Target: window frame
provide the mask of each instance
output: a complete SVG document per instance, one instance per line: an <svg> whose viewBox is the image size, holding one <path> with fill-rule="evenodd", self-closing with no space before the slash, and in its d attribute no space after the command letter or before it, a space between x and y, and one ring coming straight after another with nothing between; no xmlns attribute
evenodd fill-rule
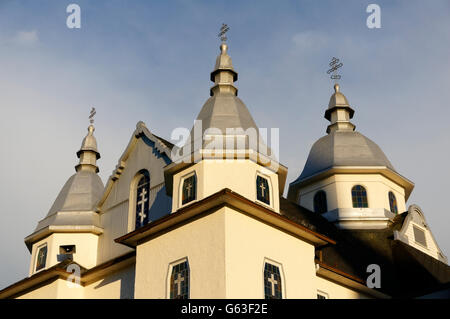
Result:
<svg viewBox="0 0 450 319"><path fill-rule="evenodd" d="M351 190L351 194L352 208L358 208L360 209L369 208L369 201L367 187L361 184L356 184L352 186ZM366 201L367 206L366 207L362 206L364 207L355 206L355 203L353 199L353 192L354 188L358 187L358 186L364 189L365 193Z"/></svg>
<svg viewBox="0 0 450 319"><path fill-rule="evenodd" d="M328 212L328 206L327 195L326 191L325 191L321 189L316 192L313 197L313 208L315 213L318 213L323 214L327 212ZM316 197L320 194L324 194L325 206L325 211L321 212L316 211Z"/></svg>
<svg viewBox="0 0 450 319"><path fill-rule="evenodd" d="M388 197L389 203L390 212L396 215L398 215L398 204L397 199L393 191L389 191L388 193ZM395 211L393 211L392 206L393 206L391 202L391 194L392 196L394 201L395 207Z"/></svg>
<svg viewBox="0 0 450 319"><path fill-rule="evenodd" d="M188 286L187 291L188 291L187 295L188 295L187 299L191 299L191 272L190 265L189 261L187 257L186 257L179 259L168 264L168 270L166 282L166 298L168 299L172 299L171 296L171 290L172 282L171 284L172 275L174 267L180 264L185 263L186 263L187 267L187 274L188 279L187 284ZM177 299L179 298L175 298L173 299Z"/></svg>
<svg viewBox="0 0 450 319"><path fill-rule="evenodd" d="M179 192L178 196L179 200L179 207L187 206L188 205L194 202L198 201L198 178L195 170L188 173L180 178L179 188ZM191 200L185 203L183 203L183 188L185 180L192 177L194 177L194 188L195 190L194 199Z"/></svg>
<svg viewBox="0 0 450 319"><path fill-rule="evenodd" d="M426 230L419 226L413 223L412 226L413 230L414 242L415 243L426 249L429 249L427 244L426 235ZM419 231L423 232L424 238L424 244L416 240L416 228Z"/></svg>
<svg viewBox="0 0 450 319"><path fill-rule="evenodd" d="M263 261L262 268L262 299L266 299L265 290L265 267L266 263L270 264L274 266L278 267L280 275L281 283L281 299L287 299L286 292L286 283L284 271L282 264L266 257Z"/></svg>
<svg viewBox="0 0 450 319"><path fill-rule="evenodd" d="M256 202L264 205L271 208L273 207L273 190L271 181L270 177L266 175L259 172L257 172L255 178L255 184L258 180L258 177L263 179L266 180L268 187L269 194L268 197L269 203L267 203L258 199L258 186L256 183L256 187L255 192L256 192L255 197Z"/></svg>
<svg viewBox="0 0 450 319"><path fill-rule="evenodd" d="M44 243L36 247L36 251L34 261L33 273L37 273L47 268L47 263L49 247L47 243L47 242ZM45 247L46 248L44 264L43 268L37 269L38 263L38 259L40 250Z"/></svg>
<svg viewBox="0 0 450 319"><path fill-rule="evenodd" d="M150 204L151 180L150 173L148 170L144 169L138 172L135 177L134 185L133 190L134 195L133 199L133 203L132 203L134 207L133 212L134 228L135 230L142 227L151 222L149 214L150 208ZM148 178L148 182L146 187L147 191L147 200L145 204L143 205L147 205L146 218L147 222L137 227L138 215L138 213L137 208L139 199L139 195L138 191L141 186L139 186L140 181L146 177Z"/></svg>
<svg viewBox="0 0 450 319"><path fill-rule="evenodd" d="M320 298L318 298L319 295L325 298L321 298L323 299L330 299L329 296L329 294L323 291L319 290L317 290L317 297L318 301Z"/></svg>

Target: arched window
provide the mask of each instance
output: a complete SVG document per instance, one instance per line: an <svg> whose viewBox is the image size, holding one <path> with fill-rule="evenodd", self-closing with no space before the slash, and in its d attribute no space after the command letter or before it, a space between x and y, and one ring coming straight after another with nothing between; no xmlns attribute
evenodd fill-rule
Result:
<svg viewBox="0 0 450 319"><path fill-rule="evenodd" d="M282 299L282 283L280 271L279 267L270 263L266 262L264 266L264 289L265 299Z"/></svg>
<svg viewBox="0 0 450 319"><path fill-rule="evenodd" d="M269 184L267 179L263 177L258 175L256 179L256 183L257 199L258 200L268 205L270 205L270 195Z"/></svg>
<svg viewBox="0 0 450 319"><path fill-rule="evenodd" d="M137 185L136 192L136 229L148 223L149 219L149 210L150 188L150 177L147 171L143 171Z"/></svg>
<svg viewBox="0 0 450 319"><path fill-rule="evenodd" d="M366 208L368 207L367 194L366 190L363 186L359 185L357 185L352 188L352 197L353 207L356 208Z"/></svg>
<svg viewBox="0 0 450 319"><path fill-rule="evenodd" d="M398 214L398 210L396 198L393 192L389 192L389 197L390 211L395 214Z"/></svg>
<svg viewBox="0 0 450 319"><path fill-rule="evenodd" d="M189 299L189 266L187 260L173 266L172 268L170 280L170 299Z"/></svg>
<svg viewBox="0 0 450 319"><path fill-rule="evenodd" d="M193 175L188 177L184 179L182 189L182 205L186 204L196 199L196 176L194 173Z"/></svg>
<svg viewBox="0 0 450 319"><path fill-rule="evenodd" d="M316 193L314 197L314 211L317 213L324 213L328 211L327 206L327 199L325 191L323 191L321 190Z"/></svg>

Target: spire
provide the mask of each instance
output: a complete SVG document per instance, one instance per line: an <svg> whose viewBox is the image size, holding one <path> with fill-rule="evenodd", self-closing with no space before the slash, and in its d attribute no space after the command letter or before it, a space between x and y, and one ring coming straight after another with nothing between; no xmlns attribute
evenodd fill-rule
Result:
<svg viewBox="0 0 450 319"><path fill-rule="evenodd" d="M355 111L351 108L345 95L340 92L340 86L336 83L334 86L335 93L331 97L329 103L328 108L325 113L325 118L332 123L327 127L327 132L328 134L332 133L336 131L354 131L356 126L349 121L352 119Z"/></svg>
<svg viewBox="0 0 450 319"><path fill-rule="evenodd" d="M220 48L221 54L217 57L215 67L211 75L211 81L216 84L211 88L210 93L211 96L216 95L222 93L231 93L237 96L237 89L233 84L238 78L238 74L234 70L232 63L231 57L227 54L228 46L226 43L227 38L225 35L229 28L226 24L223 24L219 36L222 41Z"/></svg>
<svg viewBox="0 0 450 319"><path fill-rule="evenodd" d="M87 136L83 139L82 144L80 149L77 153L77 157L80 159L79 163L75 168L77 172L82 171L90 171L98 173L99 169L96 163L96 161L101 157L97 149L97 144L96 139L93 134L95 130L94 124L94 116L96 113L95 108L92 108L89 118L90 120L90 124L88 128L88 132Z"/></svg>

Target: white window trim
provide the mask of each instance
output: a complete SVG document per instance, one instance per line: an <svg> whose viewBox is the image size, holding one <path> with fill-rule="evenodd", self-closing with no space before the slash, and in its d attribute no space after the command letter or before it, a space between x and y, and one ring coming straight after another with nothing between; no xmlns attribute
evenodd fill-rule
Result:
<svg viewBox="0 0 450 319"><path fill-rule="evenodd" d="M357 183L351 186L350 191L350 199L352 204L352 208L355 209L359 209L361 210L371 208L370 202L369 199L369 190L368 186L363 183L361 183L357 182ZM353 200L352 191L355 186L359 186L357 185L364 187L365 191L366 191L367 203L367 207L353 207Z"/></svg>
<svg viewBox="0 0 450 319"><path fill-rule="evenodd" d="M280 299L287 299L286 290L286 283L284 271L282 264L272 259L265 257L263 261L262 268L262 299L265 299L264 280L264 278L265 264L268 263L278 267L280 271L280 274L282 286L281 288L282 294L282 298Z"/></svg>
<svg viewBox="0 0 450 319"><path fill-rule="evenodd" d="M166 299L170 299L170 288L171 282L170 282L173 269L173 267L181 263L187 262L188 267L189 271L189 280L188 284L189 290L189 298L191 298L191 270L190 265L188 259L188 257L186 256L170 263L169 262L168 268L166 282Z"/></svg>
<svg viewBox="0 0 450 319"><path fill-rule="evenodd" d="M255 183L254 185L256 184L256 180L258 176L259 176L267 180L269 187L269 198L270 204L265 203L259 200L258 199L258 192L256 188L255 191L255 202L271 209L273 209L274 205L274 199L272 183L270 176L264 174L258 171L257 171L254 179Z"/></svg>
<svg viewBox="0 0 450 319"><path fill-rule="evenodd" d="M195 170L192 171L182 176L180 179L179 187L178 192L178 203L179 203L178 207L180 208L188 205L198 201L198 185L199 187L198 177ZM196 185L195 186L196 190L195 199L184 204L182 202L182 198L183 184L186 179L193 176L195 176L195 181Z"/></svg>
<svg viewBox="0 0 450 319"><path fill-rule="evenodd" d="M136 208L137 190L137 186L141 177L143 176L143 172L146 171L149 175L150 176L150 172L149 170L144 168L145 169L140 169L135 175L132 180L130 184L129 204L128 227L128 232L134 231L136 228ZM150 178L149 176L150 182L149 189L151 192L151 176Z"/></svg>
<svg viewBox="0 0 450 319"><path fill-rule="evenodd" d="M321 295L322 296L326 298L324 299L330 299L329 296L329 294L323 291L319 290L317 290L317 295Z"/></svg>
<svg viewBox="0 0 450 319"><path fill-rule="evenodd" d="M420 226L415 223L411 223L412 227L412 228L414 243L425 249L430 250L430 248L428 248L428 243L426 233L426 229ZM416 237L414 231L414 227L415 227L420 230L423 231L424 235L425 243L427 245L424 245L416 241Z"/></svg>

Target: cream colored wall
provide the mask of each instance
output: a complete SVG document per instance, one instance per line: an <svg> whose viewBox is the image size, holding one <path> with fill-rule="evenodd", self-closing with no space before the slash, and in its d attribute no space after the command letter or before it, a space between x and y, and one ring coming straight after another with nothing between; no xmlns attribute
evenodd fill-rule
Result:
<svg viewBox="0 0 450 319"><path fill-rule="evenodd" d="M82 286L77 286L73 287L68 285L67 281L64 279L57 279L52 282L28 292L22 295L17 297L17 299L79 299L84 297L84 290Z"/></svg>
<svg viewBox="0 0 450 319"><path fill-rule="evenodd" d="M282 265L284 298L316 298L316 289L314 255L314 247L301 240L227 207L224 207L215 212L139 245L137 251L135 298L168 298L168 288L169 264L187 257L190 268L190 298L264 298L263 281L263 266L266 258Z"/></svg>
<svg viewBox="0 0 450 319"><path fill-rule="evenodd" d="M97 265L97 255L98 235L87 233L55 233L38 242L33 245L29 273L30 276L35 273L35 269L36 255L39 247L45 243L47 243L47 253L46 266L43 270L55 265L61 261L56 260L59 253L59 247L63 245L76 245L76 252L73 256L73 260L86 268L91 268Z"/></svg>
<svg viewBox="0 0 450 319"><path fill-rule="evenodd" d="M314 259L314 246L275 228L254 219L227 207L225 216L226 224L225 232L226 240L225 253L226 269L226 298L264 298L263 268L265 259L271 260L281 265L284 277L282 282L283 298L316 298L315 266Z"/></svg>
<svg viewBox="0 0 450 319"><path fill-rule="evenodd" d="M372 297L370 297L364 294L357 291L336 283L318 276L314 279L316 279L317 291L320 291L327 294L329 299L368 299Z"/></svg>
<svg viewBox="0 0 450 319"><path fill-rule="evenodd" d="M133 211L130 211L129 199L130 193L130 187L134 178L140 170L145 169L150 172L150 189L161 186L164 181L163 168L166 164L162 158L158 158L153 152L152 148L143 142L142 139L138 139L136 144L125 164L125 167L118 181L114 184L108 197L103 205L100 217L104 232L100 239L98 252L99 256L98 262L101 263L130 251L131 249L116 243L113 240L133 230L134 230L134 217L132 217Z"/></svg>
<svg viewBox="0 0 450 319"><path fill-rule="evenodd" d="M105 277L85 286L72 284L65 279L57 279L42 286L39 286L30 291L23 294L17 297L19 299L77 299L81 298L90 299L129 299L134 298L134 290L135 268L133 263L133 265L107 275Z"/></svg>
<svg viewBox="0 0 450 319"><path fill-rule="evenodd" d="M89 299L130 299L134 298L135 269L134 263L132 266L126 268L111 274L84 287L84 298Z"/></svg>
<svg viewBox="0 0 450 319"><path fill-rule="evenodd" d="M197 201L207 197L225 188L228 188L253 201L257 202L256 195L256 177L258 173L267 178L269 182L270 191L271 205L269 206L262 203L261 204L279 213L279 196L278 175L268 169L261 166L250 160L218 160L212 159L210 160L204 160L183 171L178 173L173 176L173 185L172 212L177 211L181 206L181 191L183 178L195 171L197 178Z"/></svg>
<svg viewBox="0 0 450 319"><path fill-rule="evenodd" d="M196 220L181 227L171 231L142 244L137 247L136 268L135 298L168 298L168 286L169 264L181 259L187 257L190 268L190 298L225 298L225 230L225 208L221 208L217 212Z"/></svg>
<svg viewBox="0 0 450 319"><path fill-rule="evenodd" d="M338 208L352 208L352 202L351 189L356 185L361 185L365 187L367 191L368 201L369 208L383 208L390 211L388 194L390 190L395 194L399 213L406 211L405 198L405 192L403 188L380 174L336 174L325 179L309 185L301 189L299 193L301 205L313 211L313 200L314 196L318 190L322 190L326 191L327 195L328 211Z"/></svg>

